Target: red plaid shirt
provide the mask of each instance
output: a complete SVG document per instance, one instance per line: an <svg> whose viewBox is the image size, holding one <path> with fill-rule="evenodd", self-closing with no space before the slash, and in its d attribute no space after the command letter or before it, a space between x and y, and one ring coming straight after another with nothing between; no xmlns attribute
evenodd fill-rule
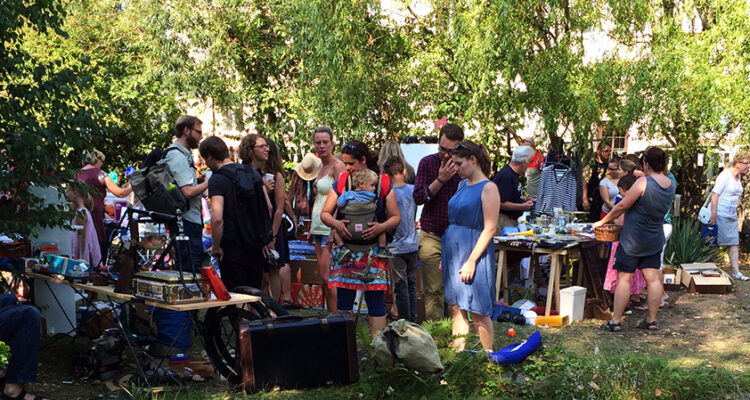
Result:
<svg viewBox="0 0 750 400"><path fill-rule="evenodd" d="M429 192L429 185L437 179L439 170L441 163L439 155L440 154L436 153L425 157L420 161L415 179L413 196L417 205L424 205L421 215L420 221L422 230L441 236L447 228L448 224L448 202L457 190L461 179L457 173L449 181L444 184L438 192L434 194Z"/></svg>

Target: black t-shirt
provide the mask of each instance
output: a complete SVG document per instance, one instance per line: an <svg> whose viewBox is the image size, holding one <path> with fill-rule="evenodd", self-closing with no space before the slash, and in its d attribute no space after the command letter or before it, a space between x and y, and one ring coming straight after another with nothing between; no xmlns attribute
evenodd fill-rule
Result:
<svg viewBox="0 0 750 400"><path fill-rule="evenodd" d="M237 212L236 198L234 194L234 184L231 179L218 172L224 170L230 173L230 175L234 175L241 164L232 163L224 166L212 174L208 182L208 187L209 197L218 196L222 196L224 200L223 211L223 228L222 243L233 242L240 242L239 232L235 222L239 220Z"/></svg>
<svg viewBox="0 0 750 400"><path fill-rule="evenodd" d="M524 203L524 202L521 184L518 176L508 163L503 168L499 170L493 179L498 188L501 200L501 202ZM517 211L503 210L501 206L501 213L506 215L511 218L516 219L522 215L524 211Z"/></svg>

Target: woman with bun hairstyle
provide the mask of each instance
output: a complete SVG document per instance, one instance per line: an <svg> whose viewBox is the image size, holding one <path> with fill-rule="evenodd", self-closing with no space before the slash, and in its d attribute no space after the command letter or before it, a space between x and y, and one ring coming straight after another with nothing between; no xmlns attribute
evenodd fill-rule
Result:
<svg viewBox="0 0 750 400"><path fill-rule="evenodd" d="M486 149L470 141L462 141L452 151L452 159L462 180L455 194L448 203L448 215L449 225L442 238L442 270L445 289L445 300L452 311L453 326L452 331L453 335L467 335L470 330L468 315L470 311L476 331L485 350L492 352L494 331L491 318L494 306L496 272L492 239L496 229L501 202L498 187L486 177L490 172L490 162ZM463 337L453 341L457 351L462 351L466 345Z"/></svg>

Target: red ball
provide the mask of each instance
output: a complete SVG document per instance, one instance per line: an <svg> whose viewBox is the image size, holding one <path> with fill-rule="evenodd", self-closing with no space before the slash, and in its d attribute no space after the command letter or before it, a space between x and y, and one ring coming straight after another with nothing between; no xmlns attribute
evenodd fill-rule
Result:
<svg viewBox="0 0 750 400"><path fill-rule="evenodd" d="M516 333L515 329L513 328L509 328L507 332L507 335L511 338L515 337Z"/></svg>

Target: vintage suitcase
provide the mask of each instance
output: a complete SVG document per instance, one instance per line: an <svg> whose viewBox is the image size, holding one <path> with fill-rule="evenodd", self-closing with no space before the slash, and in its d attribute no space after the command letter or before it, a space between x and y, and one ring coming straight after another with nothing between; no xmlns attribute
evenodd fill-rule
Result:
<svg viewBox="0 0 750 400"><path fill-rule="evenodd" d="M180 271L166 270L168 271L142 271L135 274L132 280L132 294L138 297L145 298L170 304L181 304L205 301L210 300L211 288L209 280L199 274L195 275L198 279L197 285L193 274L187 272L183 273L184 285L180 280ZM198 286L199 283L202 288L202 292Z"/></svg>
<svg viewBox="0 0 750 400"><path fill-rule="evenodd" d="M287 388L295 388L321 386L330 383L348 384L358 381L359 377L354 321L349 313L333 313L323 318L290 316L268 321L246 321L239 324L239 342L243 383L246 391L276 386Z"/></svg>

